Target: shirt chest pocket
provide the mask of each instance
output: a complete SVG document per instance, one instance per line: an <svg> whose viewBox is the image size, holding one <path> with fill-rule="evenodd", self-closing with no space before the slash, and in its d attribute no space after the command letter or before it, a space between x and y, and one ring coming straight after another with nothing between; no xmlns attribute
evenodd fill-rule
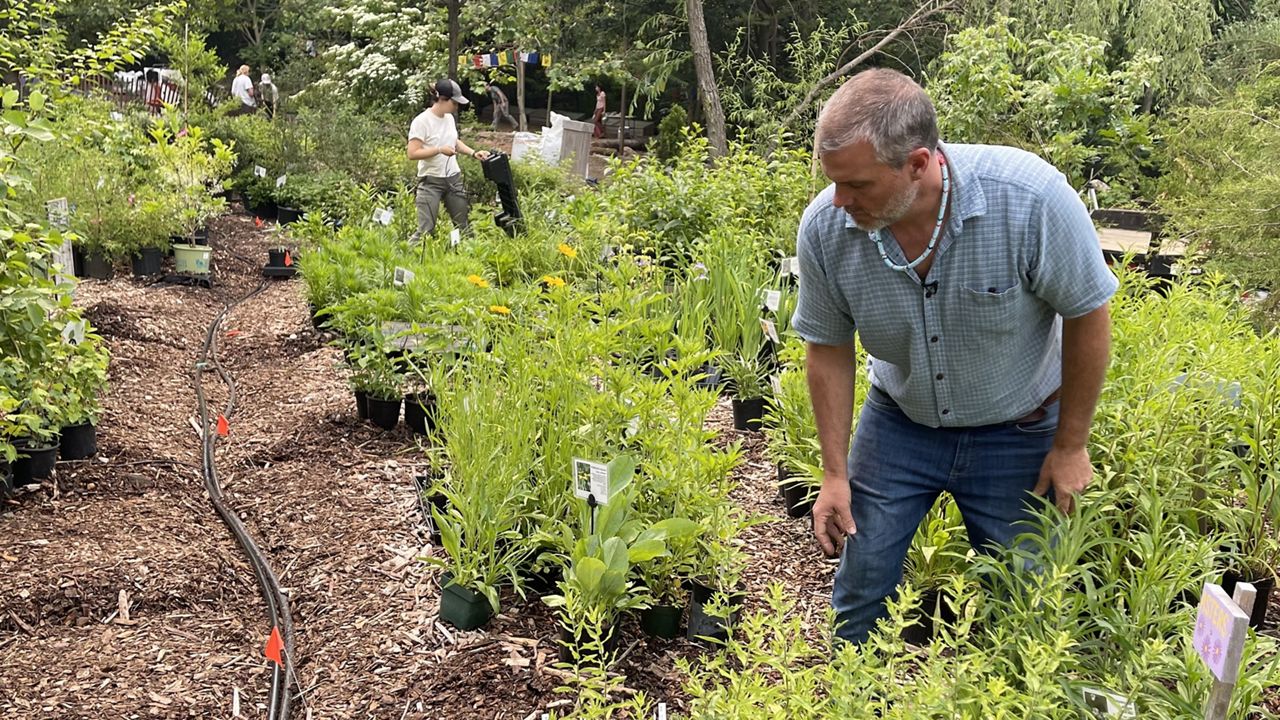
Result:
<svg viewBox="0 0 1280 720"><path fill-rule="evenodd" d="M1000 333L1012 333L1020 327L1022 310L1025 305L1021 283L1017 281L992 282L982 287L982 282L975 282L962 285L958 303L962 322L967 326L979 332Z"/></svg>

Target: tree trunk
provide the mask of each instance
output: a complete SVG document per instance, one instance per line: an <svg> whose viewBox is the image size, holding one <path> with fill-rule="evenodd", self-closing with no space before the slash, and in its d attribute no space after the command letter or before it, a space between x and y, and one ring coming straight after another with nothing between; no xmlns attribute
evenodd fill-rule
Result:
<svg viewBox="0 0 1280 720"><path fill-rule="evenodd" d="M689 24L689 32L699 93L702 99L708 136L713 156L721 156L727 152L727 139L724 114L715 82L703 10L702 0L685 0Z"/></svg>
<svg viewBox="0 0 1280 720"><path fill-rule="evenodd" d="M626 134L627 102L627 82L624 80L621 87L620 102L620 119L619 130L617 138L617 146L620 148L624 146ZM602 117L602 123L604 122Z"/></svg>
<svg viewBox="0 0 1280 720"><path fill-rule="evenodd" d="M457 59L460 51L460 6L461 0L448 0L447 8L448 12L449 54L447 64L449 78L456 80L458 76L458 63Z"/></svg>

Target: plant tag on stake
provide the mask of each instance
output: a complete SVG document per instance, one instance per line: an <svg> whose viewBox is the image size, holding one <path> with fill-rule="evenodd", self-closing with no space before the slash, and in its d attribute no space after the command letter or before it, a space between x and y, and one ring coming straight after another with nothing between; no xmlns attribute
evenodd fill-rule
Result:
<svg viewBox="0 0 1280 720"><path fill-rule="evenodd" d="M277 188L282 187L286 184L287 180L287 174L284 174L276 178L275 185Z"/></svg>
<svg viewBox="0 0 1280 720"><path fill-rule="evenodd" d="M768 339L775 344L780 344L780 338L776 330L776 326L772 320L761 318L760 323L762 329Z"/></svg>
<svg viewBox="0 0 1280 720"><path fill-rule="evenodd" d="M1127 719L1136 719L1137 717L1133 704L1117 694L1096 688L1086 687L1082 693L1085 706L1090 709L1095 717L1113 717Z"/></svg>
<svg viewBox="0 0 1280 720"><path fill-rule="evenodd" d="M254 165L254 176L261 178L266 178L268 173L267 169L265 167L258 165Z"/></svg>
<svg viewBox="0 0 1280 720"><path fill-rule="evenodd" d="M589 500L593 497L596 504L601 505L607 504L609 493L609 486L608 479L609 471L607 465L577 458L573 458L573 469L574 491L576 496L584 500Z"/></svg>
<svg viewBox="0 0 1280 720"><path fill-rule="evenodd" d="M781 292L777 290L765 290L763 293L763 303L765 308L771 312L777 312L779 308L781 299Z"/></svg>
<svg viewBox="0 0 1280 720"><path fill-rule="evenodd" d="M397 267L394 269L393 282L394 287L401 287L413 281L415 277L415 273L402 267Z"/></svg>
<svg viewBox="0 0 1280 720"><path fill-rule="evenodd" d="M46 206L47 215L50 225L58 229L65 229L69 223L69 208L67 199L63 197L47 201ZM99 182L102 182L101 177Z"/></svg>
<svg viewBox="0 0 1280 720"><path fill-rule="evenodd" d="M609 244L607 244L602 247L600 258L600 262L606 262L615 255L615 250L613 246Z"/></svg>
<svg viewBox="0 0 1280 720"><path fill-rule="evenodd" d="M384 226L389 226L393 219L393 211L387 208L379 208L374 211L373 218L374 220Z"/></svg>
<svg viewBox="0 0 1280 720"><path fill-rule="evenodd" d="M83 342L86 324L84 320L67 322L62 331L61 335L65 343L74 345L78 345Z"/></svg>
<svg viewBox="0 0 1280 720"><path fill-rule="evenodd" d="M455 247L459 245L461 241L461 231L455 227L450 233L450 246Z"/></svg>
<svg viewBox="0 0 1280 720"><path fill-rule="evenodd" d="M776 398L780 398L783 393L783 389L779 375L770 375L770 383Z"/></svg>
<svg viewBox="0 0 1280 720"><path fill-rule="evenodd" d="M123 121L124 117L120 112L116 111L111 111L109 115L112 120L118 122Z"/></svg>

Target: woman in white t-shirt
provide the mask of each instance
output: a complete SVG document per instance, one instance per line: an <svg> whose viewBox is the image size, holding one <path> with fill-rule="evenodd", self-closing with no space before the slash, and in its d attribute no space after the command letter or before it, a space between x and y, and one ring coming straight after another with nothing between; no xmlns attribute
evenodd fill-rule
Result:
<svg viewBox="0 0 1280 720"><path fill-rule="evenodd" d="M231 87L231 94L242 104L232 114L238 114L253 113L256 109L257 104L254 95L254 88L250 76L250 65L240 65Z"/></svg>
<svg viewBox="0 0 1280 720"><path fill-rule="evenodd" d="M459 139L454 114L469 102L456 82L448 78L438 81L435 87L436 98L432 106L414 118L410 125L407 152L409 158L418 161L417 175L418 179L415 201L417 212L418 228L411 237L411 241L433 234L442 198L456 228L465 231L469 225L468 215L469 207L456 154L469 155L483 161L489 157L488 151L475 151Z"/></svg>

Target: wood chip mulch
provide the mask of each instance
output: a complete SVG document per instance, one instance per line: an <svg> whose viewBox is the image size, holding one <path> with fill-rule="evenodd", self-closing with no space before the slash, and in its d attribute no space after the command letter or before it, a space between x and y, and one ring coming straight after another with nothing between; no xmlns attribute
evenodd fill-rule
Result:
<svg viewBox="0 0 1280 720"><path fill-rule="evenodd" d="M192 374L208 325L225 304L256 289L272 236L243 214L216 220L211 235L217 272L213 289L161 284L120 275L110 281L83 281L75 295L113 351L97 459L59 463L54 479L4 500L0 510L0 715L6 718L264 718L270 668L261 653L270 627L250 567L210 506L200 476ZM539 601L504 597L504 612L480 632L459 632L438 621L438 574L420 559L442 551L430 545L415 494L414 474L426 465L420 446L404 427L387 434L356 420L338 350L311 326L299 281L279 281L228 314L217 337L218 358L236 381L236 404L229 437L218 443L217 464L224 493L270 560L291 600L296 633L294 718L537 719L550 708L565 708L572 698L556 691L567 679L556 663L555 618ZM772 516L746 533L748 610L759 606L765 586L779 580L797 601L812 639L823 635L834 563L820 559L807 520L785 518L760 434L733 432L727 400L708 419L722 443L741 439L744 453L734 498L750 512ZM674 659L706 652L689 641L648 641L634 621L627 621L619 664L626 692L641 691L677 711L688 707ZM204 376L211 407L221 409L228 395L214 375Z"/></svg>

